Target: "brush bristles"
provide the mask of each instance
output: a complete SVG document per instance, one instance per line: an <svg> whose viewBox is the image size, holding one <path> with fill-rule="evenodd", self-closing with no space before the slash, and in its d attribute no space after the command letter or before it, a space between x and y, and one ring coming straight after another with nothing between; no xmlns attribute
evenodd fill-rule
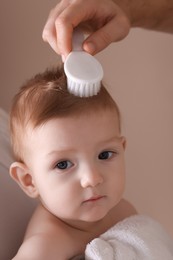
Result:
<svg viewBox="0 0 173 260"><path fill-rule="evenodd" d="M68 78L67 82L68 86L68 88L69 92L75 95L75 96L84 97L90 97L98 94L99 91L101 87L101 83L100 82L90 83L78 83L74 81L73 81Z"/></svg>

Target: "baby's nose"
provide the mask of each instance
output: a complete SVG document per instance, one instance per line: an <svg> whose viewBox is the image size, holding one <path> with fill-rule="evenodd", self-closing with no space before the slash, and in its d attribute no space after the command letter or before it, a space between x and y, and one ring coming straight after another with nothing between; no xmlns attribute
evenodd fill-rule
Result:
<svg viewBox="0 0 173 260"><path fill-rule="evenodd" d="M94 187L102 183L103 181L103 177L100 171L95 167L87 167L82 171L81 182L81 186L84 188L90 187Z"/></svg>

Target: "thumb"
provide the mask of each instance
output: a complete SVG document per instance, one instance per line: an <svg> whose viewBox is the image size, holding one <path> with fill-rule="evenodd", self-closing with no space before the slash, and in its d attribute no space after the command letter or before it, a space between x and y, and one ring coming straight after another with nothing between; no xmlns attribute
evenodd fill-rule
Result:
<svg viewBox="0 0 173 260"><path fill-rule="evenodd" d="M84 50L88 52L93 55L101 51L113 42L119 41L126 37L128 35L130 28L130 24L128 19L124 16L120 16L119 19L117 16L104 26L95 32L90 35L85 41L83 45Z"/></svg>

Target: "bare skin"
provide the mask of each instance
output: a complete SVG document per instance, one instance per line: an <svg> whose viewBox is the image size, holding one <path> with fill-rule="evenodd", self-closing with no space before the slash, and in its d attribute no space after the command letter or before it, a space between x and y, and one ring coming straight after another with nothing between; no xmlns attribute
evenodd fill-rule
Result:
<svg viewBox="0 0 173 260"><path fill-rule="evenodd" d="M105 218L98 222L90 223L86 227L86 223L81 223L81 228L75 228L75 224L71 226L54 216L44 207L40 204L34 214L28 226L24 240L24 242L18 252L17 256L12 260L19 260L28 259L36 260L40 259L45 260L49 259L54 260L60 259L65 260L69 259L77 255L83 254L85 250L86 244L90 242L93 238L97 237L108 230L109 228L125 218L137 213L133 206L128 202L126 200L122 199L106 216ZM27 254L28 250L29 252L28 257ZM63 242L66 241L66 244ZM68 248L68 251L65 249ZM63 253L66 252L66 255Z"/></svg>
<svg viewBox="0 0 173 260"><path fill-rule="evenodd" d="M117 112L113 109L109 109L80 115L82 116L60 117L49 120L42 126L31 130L28 128L25 141L25 160L26 164L19 162L14 162L11 166L11 175L20 186L30 197L39 199L40 205L33 215L29 224L24 241L21 246L14 260L42 260L53 259L66 260L84 253L87 243L102 234L118 222L136 213L135 209L129 203L122 199L125 186L125 168L124 153L126 145L126 141L125 137L121 136ZM97 130L102 128L102 132Z"/></svg>
<svg viewBox="0 0 173 260"><path fill-rule="evenodd" d="M53 49L65 59L68 54L72 49L71 42L73 29L80 24L89 31L90 35L85 41L83 45L84 50L92 54L95 54L102 50L112 43L121 40L127 36L131 28L137 27L166 32L173 33L173 0L97 0L63 0L54 7L51 11L43 31L43 37L44 41L48 42Z"/></svg>

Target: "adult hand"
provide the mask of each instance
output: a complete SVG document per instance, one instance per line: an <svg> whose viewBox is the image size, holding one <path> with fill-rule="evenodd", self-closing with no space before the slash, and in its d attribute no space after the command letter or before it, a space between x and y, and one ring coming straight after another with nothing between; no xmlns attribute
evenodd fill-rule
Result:
<svg viewBox="0 0 173 260"><path fill-rule="evenodd" d="M54 9L52 9L49 15L48 19L44 28L42 37L44 41L48 42L55 52L61 55L64 60L68 54L72 49L72 34L75 27L79 25L86 29L87 24L87 29L90 34L86 39L83 44L83 49L91 54L95 54L107 47L110 43L118 41L126 37L129 32L130 28L130 20L128 14L128 8L125 13L113 0L63 0L58 4L56 5Z"/></svg>

